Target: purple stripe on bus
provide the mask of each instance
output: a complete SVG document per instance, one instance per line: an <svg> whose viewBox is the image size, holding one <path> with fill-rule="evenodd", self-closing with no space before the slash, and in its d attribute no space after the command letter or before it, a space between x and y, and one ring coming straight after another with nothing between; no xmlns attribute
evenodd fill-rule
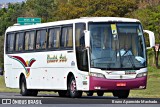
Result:
<svg viewBox="0 0 160 107"><path fill-rule="evenodd" d="M90 81L89 90L95 90L95 87L98 87L98 90L107 90L105 91L110 90L125 90L136 89L140 88L141 85L141 88L145 89L146 88L147 78L148 77L144 77L132 79L126 79L124 80L120 79L122 80L118 79L120 80L112 79L99 78L91 76L90 77ZM121 83L124 84L125 82L126 86L118 86L116 85Z"/></svg>

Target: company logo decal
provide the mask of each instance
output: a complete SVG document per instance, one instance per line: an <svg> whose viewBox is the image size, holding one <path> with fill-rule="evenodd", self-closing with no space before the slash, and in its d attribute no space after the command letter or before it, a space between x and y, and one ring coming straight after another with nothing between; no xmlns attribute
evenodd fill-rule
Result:
<svg viewBox="0 0 160 107"><path fill-rule="evenodd" d="M111 74L113 72L109 71L106 71L107 74Z"/></svg>
<svg viewBox="0 0 160 107"><path fill-rule="evenodd" d="M68 61L67 60L66 55L62 55L62 53L59 57L56 55L47 55L47 63L60 63Z"/></svg>
<svg viewBox="0 0 160 107"><path fill-rule="evenodd" d="M33 58L29 60L31 61L26 60L28 61L26 61L22 58L18 56L8 56L11 58L16 60L21 63L25 70L26 76L26 78L28 78L30 74L30 68L36 60Z"/></svg>

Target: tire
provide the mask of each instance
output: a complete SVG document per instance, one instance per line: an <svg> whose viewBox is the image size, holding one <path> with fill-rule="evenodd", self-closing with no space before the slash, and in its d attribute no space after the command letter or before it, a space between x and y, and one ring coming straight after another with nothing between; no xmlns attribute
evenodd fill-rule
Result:
<svg viewBox="0 0 160 107"><path fill-rule="evenodd" d="M24 76L21 78L20 85L20 94L23 96L29 96L31 92L28 90L26 84L26 80Z"/></svg>
<svg viewBox="0 0 160 107"><path fill-rule="evenodd" d="M118 96L117 91L113 91L112 93L114 97L117 97Z"/></svg>
<svg viewBox="0 0 160 107"><path fill-rule="evenodd" d="M23 76L20 83L21 83L20 86L20 94L23 96L37 96L38 92L38 90L31 90L27 89L26 82L26 80L24 76Z"/></svg>
<svg viewBox="0 0 160 107"><path fill-rule="evenodd" d="M62 97L68 97L69 95L67 91L65 90L60 90L62 91L58 91L59 96Z"/></svg>
<svg viewBox="0 0 160 107"><path fill-rule="evenodd" d="M82 96L82 91L77 91L77 88L75 78L72 76L69 82L68 87L69 96L72 98L78 98Z"/></svg>
<svg viewBox="0 0 160 107"><path fill-rule="evenodd" d="M102 91L98 91L97 94L99 96L103 96L104 94L104 92Z"/></svg>
<svg viewBox="0 0 160 107"><path fill-rule="evenodd" d="M128 98L130 91L131 90L118 90L114 93L115 95L116 96L119 98Z"/></svg>
<svg viewBox="0 0 160 107"><path fill-rule="evenodd" d="M93 92L91 91L87 92L86 91L87 96L93 96Z"/></svg>
<svg viewBox="0 0 160 107"><path fill-rule="evenodd" d="M33 96L37 96L38 92L37 90L29 90L30 94L28 95Z"/></svg>

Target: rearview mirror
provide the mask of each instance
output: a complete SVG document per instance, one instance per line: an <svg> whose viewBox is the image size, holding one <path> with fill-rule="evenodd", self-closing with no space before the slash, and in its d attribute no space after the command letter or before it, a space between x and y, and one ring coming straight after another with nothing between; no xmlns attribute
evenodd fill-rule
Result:
<svg viewBox="0 0 160 107"><path fill-rule="evenodd" d="M150 47L147 47L147 49L149 49L155 46L155 37L153 32L148 30L143 30L145 34L146 32L149 36L149 39Z"/></svg>
<svg viewBox="0 0 160 107"><path fill-rule="evenodd" d="M90 31L85 30L84 32L85 34L85 47L88 48L90 47Z"/></svg>

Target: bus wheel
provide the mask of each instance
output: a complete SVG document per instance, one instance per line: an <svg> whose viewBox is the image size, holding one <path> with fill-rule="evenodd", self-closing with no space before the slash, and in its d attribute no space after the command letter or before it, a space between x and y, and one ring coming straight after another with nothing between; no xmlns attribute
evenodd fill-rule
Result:
<svg viewBox="0 0 160 107"><path fill-rule="evenodd" d="M91 91L87 92L86 91L87 96L93 96L93 92Z"/></svg>
<svg viewBox="0 0 160 107"><path fill-rule="evenodd" d="M76 82L74 77L71 77L71 78L68 85L68 89L70 97L73 98L81 97L82 95L82 91L77 91L77 89Z"/></svg>
<svg viewBox="0 0 160 107"><path fill-rule="evenodd" d="M59 96L62 97L68 97L69 96L67 91L65 90L60 90L62 91L58 91Z"/></svg>
<svg viewBox="0 0 160 107"><path fill-rule="evenodd" d="M23 96L28 96L30 93L31 92L27 89L26 84L26 80L24 76L23 76L20 83L20 94Z"/></svg>
<svg viewBox="0 0 160 107"><path fill-rule="evenodd" d="M117 92L118 93L117 91L113 91L112 93L114 97L117 97L118 96Z"/></svg>
<svg viewBox="0 0 160 107"><path fill-rule="evenodd" d="M128 98L130 90L117 90L116 94L118 98Z"/></svg>
<svg viewBox="0 0 160 107"><path fill-rule="evenodd" d="M30 90L30 96L37 96L38 92L37 90Z"/></svg>
<svg viewBox="0 0 160 107"><path fill-rule="evenodd" d="M99 96L103 96L104 94L104 92L102 91L98 91L97 94Z"/></svg>

